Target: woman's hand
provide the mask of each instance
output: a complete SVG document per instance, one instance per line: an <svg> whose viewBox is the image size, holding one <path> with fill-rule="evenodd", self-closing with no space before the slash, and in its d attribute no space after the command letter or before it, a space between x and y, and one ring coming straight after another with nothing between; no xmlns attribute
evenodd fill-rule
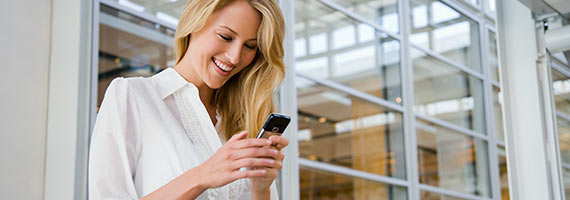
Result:
<svg viewBox="0 0 570 200"><path fill-rule="evenodd" d="M282 163L284 158L284 154L280 150L286 147L289 143L288 139L284 137L277 135L273 135L268 138L272 145L265 146L261 148L266 150L270 149L275 150L280 152L276 155L270 157L274 160L274 164L270 166L257 167L253 170L265 169L267 171L264 175L257 176L250 178L252 196L260 196L255 194L257 193L264 197L269 190L269 188L273 181L276 177L279 171L282 167Z"/></svg>
<svg viewBox="0 0 570 200"><path fill-rule="evenodd" d="M233 136L219 149L214 154L214 155L201 165L197 167L201 176L200 180L205 188L214 188L223 186L238 179L244 178L265 177L271 177L275 178L276 170L271 170L277 167L281 168L281 163L283 155L275 148L263 148L268 147L275 142L275 139L243 139L248 133L244 131ZM243 167L252 168L252 170L239 170Z"/></svg>

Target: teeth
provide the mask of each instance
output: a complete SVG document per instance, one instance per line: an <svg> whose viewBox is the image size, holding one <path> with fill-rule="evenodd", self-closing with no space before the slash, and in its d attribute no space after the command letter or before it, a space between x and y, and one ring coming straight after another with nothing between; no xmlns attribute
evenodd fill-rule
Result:
<svg viewBox="0 0 570 200"><path fill-rule="evenodd" d="M222 63L216 59L215 58L213 59L216 65L224 71L230 71L234 68L232 67L230 67Z"/></svg>

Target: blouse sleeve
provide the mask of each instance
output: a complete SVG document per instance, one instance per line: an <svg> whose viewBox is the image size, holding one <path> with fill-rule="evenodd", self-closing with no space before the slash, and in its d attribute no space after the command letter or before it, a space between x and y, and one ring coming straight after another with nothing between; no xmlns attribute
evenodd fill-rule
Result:
<svg viewBox="0 0 570 200"><path fill-rule="evenodd" d="M139 149L136 134L130 126L133 126L132 121L131 109L128 103L128 79L118 78L112 81L106 92L96 120L91 141L89 161L89 199L138 199L133 179L135 171L137 156Z"/></svg>

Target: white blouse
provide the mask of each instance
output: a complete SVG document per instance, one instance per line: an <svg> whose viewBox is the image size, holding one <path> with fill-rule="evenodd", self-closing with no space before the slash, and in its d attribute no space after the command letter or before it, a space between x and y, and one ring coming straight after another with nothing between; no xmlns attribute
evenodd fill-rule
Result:
<svg viewBox="0 0 570 200"><path fill-rule="evenodd" d="M106 92L105 96L97 117L91 141L89 161L89 199L138 199L149 194L182 174L206 161L225 141L218 133L199 97L198 89L182 77L173 68L168 68L163 71L149 78L118 78L112 81ZM196 199L250 199L249 179L240 179L222 187L207 190ZM271 187L271 199L279 199L274 181Z"/></svg>

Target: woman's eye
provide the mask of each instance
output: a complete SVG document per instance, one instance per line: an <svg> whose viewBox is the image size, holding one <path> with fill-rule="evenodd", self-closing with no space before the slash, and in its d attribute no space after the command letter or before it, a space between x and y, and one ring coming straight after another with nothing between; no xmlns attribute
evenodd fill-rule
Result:
<svg viewBox="0 0 570 200"><path fill-rule="evenodd" d="M232 39L233 38L220 34L218 34L220 38L221 38L226 41L231 41Z"/></svg>
<svg viewBox="0 0 570 200"><path fill-rule="evenodd" d="M256 48L254 45L246 45L248 44L244 45L247 46L245 47L252 50Z"/></svg>

